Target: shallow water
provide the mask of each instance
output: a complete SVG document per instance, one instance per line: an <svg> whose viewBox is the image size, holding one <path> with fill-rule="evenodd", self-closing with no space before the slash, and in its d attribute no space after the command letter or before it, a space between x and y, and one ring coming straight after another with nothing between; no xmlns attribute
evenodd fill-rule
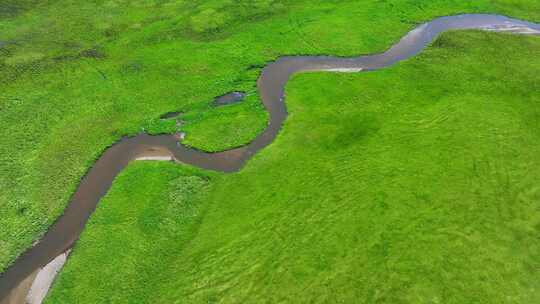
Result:
<svg viewBox="0 0 540 304"><path fill-rule="evenodd" d="M214 107L215 106L220 106L237 103L242 101L245 97L246 96L245 92L235 91L220 96L215 98L213 102Z"/></svg>
<svg viewBox="0 0 540 304"><path fill-rule="evenodd" d="M350 58L325 56L285 56L269 64L263 69L257 84L262 102L269 114L269 123L266 129L246 146L218 153L207 153L185 147L178 143L178 135L168 135L152 136L144 134L129 138L124 138L106 150L83 178L64 213L51 227L39 242L20 256L15 262L0 278L0 299L5 299L11 291L15 290L21 282L71 247L78 238L86 222L95 209L100 199L106 194L114 179L131 161L139 159L156 160L170 159L202 168L225 172L238 171L255 153L273 142L287 116L284 100L284 87L291 75L298 72L312 71L355 72L385 68L397 62L416 55L438 36L443 31L454 29L479 29L493 31L540 35L540 25L502 16L478 14L469 14L434 19L415 28L384 53Z"/></svg>

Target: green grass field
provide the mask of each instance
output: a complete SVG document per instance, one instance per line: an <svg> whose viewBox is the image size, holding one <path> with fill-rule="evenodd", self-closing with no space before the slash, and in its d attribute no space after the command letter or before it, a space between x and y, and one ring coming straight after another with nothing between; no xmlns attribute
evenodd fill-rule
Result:
<svg viewBox="0 0 540 304"><path fill-rule="evenodd" d="M95 212L46 303L445 303L540 303L540 94L540 62L530 59L540 57L540 38L470 31L446 33L419 56L386 70L356 74L313 73L298 75L287 86L287 104L290 114L276 141L253 158L241 172L230 175L205 172L169 163L138 162L123 172Z"/></svg>
<svg viewBox="0 0 540 304"><path fill-rule="evenodd" d="M187 133L186 144L210 151L218 151L246 143L265 126L266 115L256 95L255 82L261 67L267 62L285 54L317 54L356 55L384 50L418 23L440 16L468 12L487 12L504 14L533 21L540 21L540 2L528 0L462 0L322 1L284 1L274 0L242 1L208 0L204 1L144 0L77 1L1 0L0 6L0 181L0 273L18 255L32 244L62 212L81 177L105 148L123 136L146 131L151 133L172 132L174 124L157 120L162 113L181 110L185 112L183 129ZM232 90L243 90L250 94L245 103L214 109L209 105L213 97Z"/></svg>

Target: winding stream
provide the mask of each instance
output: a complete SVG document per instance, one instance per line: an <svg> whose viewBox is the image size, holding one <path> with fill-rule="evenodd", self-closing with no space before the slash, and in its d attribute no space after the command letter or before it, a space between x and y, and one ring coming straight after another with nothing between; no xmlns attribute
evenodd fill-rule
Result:
<svg viewBox="0 0 540 304"><path fill-rule="evenodd" d="M364 70L374 70L387 67L417 54L431 42L443 31L455 29L478 29L501 32L540 35L540 24L532 23L497 15L471 14L454 16L437 18L430 22L419 25L384 53L357 57L346 58L326 56L291 56L281 57L276 61L268 64L263 70L257 84L262 102L269 114L269 124L265 130L246 146L218 153L207 153L188 148L178 143L178 136L172 135L151 136L144 134L129 138L124 138L107 149L83 178L64 213L50 228L41 240L34 246L22 254L0 278L0 303L15 303L7 298L19 289L26 293L28 289L22 287L22 282L74 245L100 199L106 194L114 179L130 162L138 159L157 160L169 159L206 169L227 172L234 172L240 170L247 160L274 140L287 116L284 100L284 91L287 81L294 73L308 71L356 72Z"/></svg>

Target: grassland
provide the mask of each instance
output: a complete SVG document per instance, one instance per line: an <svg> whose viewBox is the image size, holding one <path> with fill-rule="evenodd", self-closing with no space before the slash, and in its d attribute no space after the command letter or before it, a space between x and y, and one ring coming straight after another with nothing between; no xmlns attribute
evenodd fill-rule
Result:
<svg viewBox="0 0 540 304"><path fill-rule="evenodd" d="M102 201L49 296L47 303L372 303L536 303L540 301L540 169L540 62L530 59L540 57L540 38L470 31L446 33L419 56L386 70L357 74L310 73L296 76L287 86L287 103L290 114L276 141L253 158L241 172L231 175L206 173L173 164L138 163L129 167L117 180L107 197Z"/></svg>
<svg viewBox="0 0 540 304"><path fill-rule="evenodd" d="M39 237L62 212L82 175L105 148L123 136L145 131L153 133L172 132L174 125L157 119L163 112L186 111L184 129L188 133L185 143L209 151L217 151L245 143L264 127L266 117L255 91L255 81L262 65L284 54L320 54L353 55L384 50L416 24L437 16L468 12L484 12L499 13L534 21L540 20L540 2L527 0L423 1L394 0L390 1L281 1L277 0L239 1L210 0L204 1L144 0L138 1L2 0L0 7L0 172L0 272ZM246 103L213 109L209 104L213 97L232 90L242 90L251 94Z"/></svg>

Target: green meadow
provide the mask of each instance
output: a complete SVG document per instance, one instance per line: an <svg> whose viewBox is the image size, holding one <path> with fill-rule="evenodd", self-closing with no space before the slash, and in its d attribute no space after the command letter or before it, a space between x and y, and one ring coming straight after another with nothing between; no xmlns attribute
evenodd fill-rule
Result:
<svg viewBox="0 0 540 304"><path fill-rule="evenodd" d="M538 303L540 299L540 117L540 61L530 60L540 56L540 38L467 31L445 33L420 55L385 70L353 74L308 73L295 76L287 86L287 104L290 115L276 141L256 155L240 172L233 174L211 173L172 163L135 162L118 177L108 195L102 200L48 297L47 303Z"/></svg>
<svg viewBox="0 0 540 304"><path fill-rule="evenodd" d="M57 303L136 302L299 302L347 302L360 296L368 302L506 302L533 303L538 301L539 235L538 152L539 38L467 32L447 34L417 58L385 71L350 75L310 74L297 76L288 88L287 106L291 114L277 141L259 154L238 174L224 175L171 164L136 163L117 179L109 195L103 200L48 301ZM529 0L343 0L239 0L87 0L0 0L0 274L62 214L81 177L106 148L122 137L145 132L154 134L175 132L174 121L158 119L165 112L182 111L184 144L208 151L220 151L245 144L265 128L267 116L256 92L256 81L263 65L283 55L318 54L349 56L383 51L420 23L440 16L464 13L495 13L540 22L540 2ZM212 108L213 97L232 91L244 91L249 95L243 103Z"/></svg>

